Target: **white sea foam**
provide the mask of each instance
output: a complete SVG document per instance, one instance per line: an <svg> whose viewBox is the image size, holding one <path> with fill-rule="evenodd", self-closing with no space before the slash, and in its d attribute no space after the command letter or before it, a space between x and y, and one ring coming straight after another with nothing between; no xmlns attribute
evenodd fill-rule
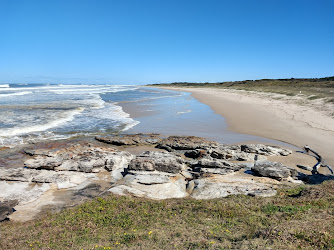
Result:
<svg viewBox="0 0 334 250"><path fill-rule="evenodd" d="M188 113L192 112L192 110L185 110L187 111L183 111L177 112L177 115Z"/></svg>
<svg viewBox="0 0 334 250"><path fill-rule="evenodd" d="M38 125L34 125L30 126L20 127L0 129L0 136L5 137L9 137L36 132L45 131L49 129L54 128L70 121L74 119L75 116L81 113L84 109L80 108L79 109L68 111L63 113L62 116L55 120L50 121L50 122Z"/></svg>
<svg viewBox="0 0 334 250"><path fill-rule="evenodd" d="M41 141L47 139L62 139L77 135L90 135L103 132L118 131L125 131L135 126L140 122L131 118L129 114L123 111L121 107L111 102L106 102L102 99L101 94L128 91L138 89L138 87L132 86L94 85L83 85L30 85L19 87L12 86L12 88L2 87L0 90L0 103L1 107L0 112L1 121L0 126L0 145L4 145L8 146L18 144ZM15 96L23 96L16 99ZM15 98L4 98L11 96Z"/></svg>
<svg viewBox="0 0 334 250"><path fill-rule="evenodd" d="M10 88L9 84L0 84L0 88Z"/></svg>
<svg viewBox="0 0 334 250"><path fill-rule="evenodd" d="M24 91L22 92L8 93L4 94L0 94L0 98L2 97L17 96L25 95L33 93L30 91Z"/></svg>
<svg viewBox="0 0 334 250"><path fill-rule="evenodd" d="M125 131L139 124L140 122L131 118L130 119L130 114L127 113L123 111L122 107L117 105L113 105L113 106L112 110L114 115L113 114L113 119L115 119L124 124L125 124L124 129L123 127L122 131Z"/></svg>

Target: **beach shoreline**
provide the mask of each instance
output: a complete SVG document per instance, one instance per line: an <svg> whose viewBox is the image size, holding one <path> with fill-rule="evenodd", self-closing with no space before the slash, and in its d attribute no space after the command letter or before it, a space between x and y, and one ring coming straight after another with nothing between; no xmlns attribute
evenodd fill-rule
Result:
<svg viewBox="0 0 334 250"><path fill-rule="evenodd" d="M322 100L309 100L301 95L295 96L288 96L280 94L256 92L237 90L230 90L214 88L171 87L157 87L171 90L189 92L197 100L211 107L217 114L221 115L225 118L229 130L234 132L248 134L281 141L289 143L298 147L302 147L308 145L315 150L320 153L329 165L334 165L334 156L333 152L334 146L334 119L331 113L334 105L330 103L325 104Z"/></svg>

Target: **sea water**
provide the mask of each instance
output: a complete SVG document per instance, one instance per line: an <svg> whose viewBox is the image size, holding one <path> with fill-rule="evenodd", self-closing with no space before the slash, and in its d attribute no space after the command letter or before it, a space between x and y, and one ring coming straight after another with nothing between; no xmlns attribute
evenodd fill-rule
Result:
<svg viewBox="0 0 334 250"><path fill-rule="evenodd" d="M60 139L74 136L87 135L102 133L110 133L124 131L138 124L139 122L129 117L129 114L125 113L120 106L116 105L112 98L112 94L124 92L134 92L139 88L135 86L113 85L72 85L30 84L2 84L0 87L0 145L8 146L17 144L28 143L49 139ZM106 94L109 94L111 99L101 97ZM123 95L125 99L127 95Z"/></svg>
<svg viewBox="0 0 334 250"><path fill-rule="evenodd" d="M99 85L79 84L73 85L51 84L0 84L0 146L13 146L19 144L33 143L37 141L63 139L78 136L87 136L126 133L151 132L160 133L168 135L192 135L204 137L227 143L232 143L250 140L260 140L257 137L228 132L224 118L212 111L209 106L203 104L192 98L190 93L128 85Z"/></svg>

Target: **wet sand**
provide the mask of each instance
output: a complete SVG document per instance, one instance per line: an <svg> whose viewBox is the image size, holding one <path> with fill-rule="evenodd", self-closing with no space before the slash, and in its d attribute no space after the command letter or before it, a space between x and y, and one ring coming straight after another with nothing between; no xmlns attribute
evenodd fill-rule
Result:
<svg viewBox="0 0 334 250"><path fill-rule="evenodd" d="M165 88L171 90L191 92L192 96L201 102L208 105L217 113L225 117L229 130L235 132L249 134L282 141L301 147L308 145L319 153L325 158L327 163L334 167L334 119L333 117L334 105L320 100L309 100L301 95L292 97L288 96L270 93L249 92L238 90L231 90L207 88Z"/></svg>
<svg viewBox="0 0 334 250"><path fill-rule="evenodd" d="M222 116L214 112L208 105L204 104L192 97L190 93L185 92L181 92L177 95L174 94L166 98L159 98L151 100L145 100L138 102L120 102L118 103L126 113L129 113L132 118L140 122L140 123L125 133L159 133L167 136L172 135L185 135L202 137L225 144L259 143L282 146L295 150L298 148L283 142L245 133L234 132L227 129L226 119Z"/></svg>

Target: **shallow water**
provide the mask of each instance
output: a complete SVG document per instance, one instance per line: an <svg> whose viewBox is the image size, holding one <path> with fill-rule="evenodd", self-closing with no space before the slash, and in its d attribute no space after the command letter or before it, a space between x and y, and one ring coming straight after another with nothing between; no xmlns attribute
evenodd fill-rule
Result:
<svg viewBox="0 0 334 250"><path fill-rule="evenodd" d="M223 143L230 144L245 142L257 142L277 144L281 145L286 143L261 137L237 133L232 132L228 130L224 117L217 114L207 105L201 103L194 98L187 92L179 92L168 90L150 88L146 88L141 91L157 93L165 93L158 98L119 103L125 111L132 113L132 117L141 122L126 132L133 133L143 132L146 133L162 133L168 135L191 135L203 137Z"/></svg>

